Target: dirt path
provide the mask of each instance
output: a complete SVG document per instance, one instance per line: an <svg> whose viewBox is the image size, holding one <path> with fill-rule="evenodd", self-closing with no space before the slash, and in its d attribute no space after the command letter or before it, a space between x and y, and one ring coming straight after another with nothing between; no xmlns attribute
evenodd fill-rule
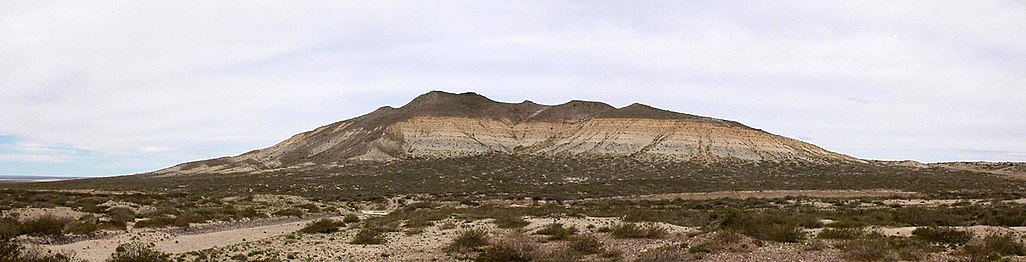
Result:
<svg viewBox="0 0 1026 262"><path fill-rule="evenodd" d="M192 234L175 234L166 230L158 231L144 231L125 233L109 238L80 241L68 244L58 245L43 245L45 249L71 251L79 258L89 261L102 261L109 257L120 244L135 242L154 243L155 249L165 252L175 254L231 245L251 241L256 241L293 232L301 228L308 222L320 217L310 217L298 220L284 221L276 224L258 225L245 227L229 228L217 231L213 230Z"/></svg>
<svg viewBox="0 0 1026 262"><path fill-rule="evenodd" d="M644 195L626 196L605 198L589 199L592 200L605 200L609 199L624 200L672 200L676 199L691 200L705 200L723 198L733 198L737 199L756 198L782 198L790 196L799 197L797 196L824 198L877 197L905 197L914 196L919 193L911 192L887 190L768 190L766 191L724 191L693 193L685 193L663 194Z"/></svg>

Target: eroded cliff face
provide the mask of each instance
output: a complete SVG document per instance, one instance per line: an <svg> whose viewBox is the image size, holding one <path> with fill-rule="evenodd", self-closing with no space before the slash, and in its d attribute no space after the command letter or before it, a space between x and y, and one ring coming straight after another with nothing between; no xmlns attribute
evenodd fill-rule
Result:
<svg viewBox="0 0 1026 262"><path fill-rule="evenodd" d="M527 101L520 103L499 103L473 93L457 94L431 92L415 99L401 108L384 107L364 116L328 125L292 137L271 147L238 156L183 164L156 172L160 174L258 172L262 170L340 165L350 161L389 161L407 158L444 158L488 154L521 154L568 157L610 156L656 161L794 161L817 162L862 162L858 159L827 151L814 145L751 128L735 122L666 111L639 104L618 108L597 102L575 101L553 106L540 105Z"/></svg>

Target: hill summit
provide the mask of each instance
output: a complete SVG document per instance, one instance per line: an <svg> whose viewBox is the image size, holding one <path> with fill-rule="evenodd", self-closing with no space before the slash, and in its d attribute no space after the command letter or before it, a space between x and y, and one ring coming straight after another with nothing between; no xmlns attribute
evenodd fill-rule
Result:
<svg viewBox="0 0 1026 262"><path fill-rule="evenodd" d="M227 173L243 173L286 168L303 169L344 165L353 161L391 161L416 158L449 158L491 154L573 157L627 157L644 161L753 162L770 161L774 162L791 161L820 163L843 162L861 162L861 160L825 150L817 146L752 128L736 122L669 111L637 103L619 109L601 102L575 100L557 105L543 105L528 101L517 103L498 102L476 93L452 93L434 91L421 95L400 108L382 107L365 115L327 125L294 136L273 146L236 156L186 163L155 172L160 174Z"/></svg>

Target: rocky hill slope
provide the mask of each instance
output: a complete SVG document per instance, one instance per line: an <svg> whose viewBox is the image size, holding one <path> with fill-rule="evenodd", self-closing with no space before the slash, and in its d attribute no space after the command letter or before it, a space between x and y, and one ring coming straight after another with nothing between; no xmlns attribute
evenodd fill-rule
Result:
<svg viewBox="0 0 1026 262"><path fill-rule="evenodd" d="M558 105L542 105L527 101L516 103L497 102L475 93L456 94L434 91L419 96L401 108L383 107L365 115L320 127L297 135L268 148L252 151L238 156L186 163L155 172L156 174L229 173L246 173L289 168L301 169L338 166L355 161L386 161L415 158L447 158L491 154L575 157L627 157L648 161L748 162L767 161L794 161L820 163L847 162L863 162L858 159L825 150L817 146L752 128L736 122L667 111L640 104L617 108L600 102L572 101Z"/></svg>

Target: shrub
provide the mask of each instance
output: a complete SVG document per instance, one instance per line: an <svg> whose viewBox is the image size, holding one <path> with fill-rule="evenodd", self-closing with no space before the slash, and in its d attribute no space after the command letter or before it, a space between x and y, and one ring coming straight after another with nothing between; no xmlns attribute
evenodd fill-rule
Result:
<svg viewBox="0 0 1026 262"><path fill-rule="evenodd" d="M0 239L7 239L12 238L20 234L21 234L21 223L17 219L8 217L3 217L5 218L0 218Z"/></svg>
<svg viewBox="0 0 1026 262"><path fill-rule="evenodd" d="M153 244L148 245L140 243L130 243L126 244L123 244L117 247L115 252L105 261L108 262L168 262L172 261L169 254L168 254L152 249Z"/></svg>
<svg viewBox="0 0 1026 262"><path fill-rule="evenodd" d="M407 228L422 228L434 225L434 222L426 220L420 219L414 219L406 222L403 226Z"/></svg>
<svg viewBox="0 0 1026 262"><path fill-rule="evenodd" d="M151 217L147 219L141 220L135 223L134 226L136 228L160 228L167 227L175 223L175 218L164 215L160 215L162 216Z"/></svg>
<svg viewBox="0 0 1026 262"><path fill-rule="evenodd" d="M21 233L36 236L53 236L62 235L64 232L65 225L71 220L67 218L61 218L51 215L44 215L33 218L26 221L21 224Z"/></svg>
<svg viewBox="0 0 1026 262"><path fill-rule="evenodd" d="M613 237L622 239L627 238L646 238L653 239L662 238L668 234L668 230L666 228L652 224L645 224L640 226L634 223L621 223L611 228L611 233Z"/></svg>
<svg viewBox="0 0 1026 262"><path fill-rule="evenodd" d="M866 233L860 228L840 228L836 229L828 228L822 230L817 236L818 238L825 239L836 239L847 240L856 239L861 237Z"/></svg>
<svg viewBox="0 0 1026 262"><path fill-rule="evenodd" d="M472 251L478 251L480 248L488 245L488 232L483 229L472 229L459 232L449 245L445 247L445 252L464 253Z"/></svg>
<svg viewBox="0 0 1026 262"><path fill-rule="evenodd" d="M990 234L978 242L971 243L965 246L961 252L962 255L968 256L968 260L973 261L997 260L1002 257L1011 255L1020 256L1026 255L1026 246L1016 240L1014 236L1010 234Z"/></svg>
<svg viewBox="0 0 1026 262"><path fill-rule="evenodd" d="M359 222L360 220L360 219L357 215L353 214L346 214L343 219L343 222L346 223L352 223Z"/></svg>
<svg viewBox="0 0 1026 262"><path fill-rule="evenodd" d="M108 210L107 212L110 217L111 221L114 221L123 223L127 222L131 222L135 220L135 212L128 208L122 207L116 207Z"/></svg>
<svg viewBox="0 0 1026 262"><path fill-rule="evenodd" d="M603 252L605 248L603 243L598 240L594 235L580 235L572 236L567 243L567 247L575 251L579 252L583 254L594 254Z"/></svg>
<svg viewBox="0 0 1026 262"><path fill-rule="evenodd" d="M481 262L519 261L530 261L536 259L535 253L538 248L538 244L528 236L518 233L511 233L500 239L491 245L486 247L476 261Z"/></svg>
<svg viewBox="0 0 1026 262"><path fill-rule="evenodd" d="M548 237L549 240L566 240L571 236L577 233L577 228L573 227L565 227L560 223L553 223L545 226L537 231L536 234L549 236Z"/></svg>
<svg viewBox="0 0 1026 262"><path fill-rule="evenodd" d="M342 222L341 222L326 218L324 218L308 223L306 226L299 230L299 232L309 234L318 234L316 233L324 234L333 233L339 231L339 228L346 225Z"/></svg>
<svg viewBox="0 0 1026 262"><path fill-rule="evenodd" d="M946 227L921 227L915 229L912 233L912 235L921 240L929 242L956 245L962 245L968 242L973 236L972 232L958 230L958 229Z"/></svg>
<svg viewBox="0 0 1026 262"><path fill-rule="evenodd" d="M0 260L5 261L30 262L67 262L74 261L74 254L70 253L66 254L61 252L53 253L45 251L38 247L26 248L13 239L2 238L4 239L0 239Z"/></svg>
<svg viewBox="0 0 1026 262"><path fill-rule="evenodd" d="M768 213L755 214L743 213L739 211L733 210L728 212L720 223L720 227L741 232L756 239L780 242L798 242L804 239L805 235L800 225L810 223L807 218L786 215L772 212Z"/></svg>
<svg viewBox="0 0 1026 262"><path fill-rule="evenodd" d="M521 228L531 223L519 216L507 215L503 215L495 218L494 222L498 228Z"/></svg>
<svg viewBox="0 0 1026 262"><path fill-rule="evenodd" d="M305 213L301 210L296 208L289 208L283 210L277 211L272 213L272 215L279 216L286 216L284 217L291 216L296 217L300 217Z"/></svg>
<svg viewBox="0 0 1026 262"><path fill-rule="evenodd" d="M68 223L65 230L70 233L75 234L86 234L94 232L98 230L98 226L94 221L88 220L86 221L76 221Z"/></svg>
<svg viewBox="0 0 1026 262"><path fill-rule="evenodd" d="M383 234L386 231L380 228L372 227L365 226L358 231L354 238L351 242L353 244L364 244L362 245L371 244L382 244L386 242L386 240Z"/></svg>
<svg viewBox="0 0 1026 262"><path fill-rule="evenodd" d="M868 239L863 239L851 240L838 245L838 248L842 251L845 258L855 261L879 261L887 259L888 260L897 260L897 254L890 249L885 239L881 238L872 238Z"/></svg>

